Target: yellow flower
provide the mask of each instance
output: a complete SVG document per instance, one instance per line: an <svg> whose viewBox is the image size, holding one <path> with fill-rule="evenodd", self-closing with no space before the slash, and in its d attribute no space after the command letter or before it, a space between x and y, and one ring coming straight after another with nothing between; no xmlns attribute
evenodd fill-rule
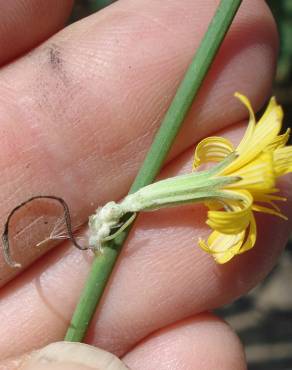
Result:
<svg viewBox="0 0 292 370"><path fill-rule="evenodd" d="M195 169L202 164L209 162L219 162L235 151L237 157L217 175L225 177L233 176L240 177L239 181L224 186L222 190L226 195L226 199L210 201L205 204L209 207L207 224L214 230L206 241L199 239L199 246L212 255L218 263L225 263L236 255L247 251L255 245L257 234L254 212L260 212L272 214L286 219L274 201L286 199L277 195L276 181L278 177L292 171L292 146L285 146L289 137L289 129L284 134L279 135L282 125L283 112L281 107L277 103L274 97L270 100L268 107L261 118L257 123L249 99L237 92L235 96L245 105L249 112L249 123L244 136L236 150L230 141L221 137L210 137L203 140L196 146L193 168ZM231 194L233 198L229 199Z"/></svg>

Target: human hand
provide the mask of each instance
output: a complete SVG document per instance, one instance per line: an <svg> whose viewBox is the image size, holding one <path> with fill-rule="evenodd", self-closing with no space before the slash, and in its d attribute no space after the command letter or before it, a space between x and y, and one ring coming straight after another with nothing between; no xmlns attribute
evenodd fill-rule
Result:
<svg viewBox="0 0 292 370"><path fill-rule="evenodd" d="M165 112L178 83L213 14L216 4L210 1L185 1L183 5L171 0L166 2L121 0L103 11L64 29L27 54L14 61L13 57L26 52L56 31L69 14L71 1L42 2L30 0L28 8L23 8L19 0L3 5L1 39L7 46L1 56L4 66L0 73L1 102L0 113L2 140L0 163L2 178L0 216L3 225L10 210L27 198L40 194L52 194L63 197L69 204L75 224L85 223L88 215L98 206L112 199L117 200L125 194L150 144L154 132ZM260 239L254 249L224 266L219 266L196 246L198 236L205 236L210 232L204 224L205 207L195 206L149 213L138 218L88 333L87 342L117 354L133 369L245 369L242 347L228 326L207 311L231 301L258 283L273 266L288 237L289 224L270 216L258 218ZM261 1L245 0L238 14L213 67L172 151L162 176L174 175L180 171L189 171L194 145L197 140L219 130L224 130L223 134L238 142L246 125L237 123L246 118L246 111L232 96L236 89L250 98L254 107L260 107L269 91L273 77L276 43L275 26L265 3ZM13 244L14 257L26 267L26 271L12 270L1 260L1 283L0 317L5 317L0 332L0 358L15 357L63 337L90 266L90 256L65 243L39 258L48 248L34 248L33 240L42 238L29 232L29 242L22 238ZM288 179L282 182L282 193L288 195ZM289 202L281 209L289 216Z"/></svg>

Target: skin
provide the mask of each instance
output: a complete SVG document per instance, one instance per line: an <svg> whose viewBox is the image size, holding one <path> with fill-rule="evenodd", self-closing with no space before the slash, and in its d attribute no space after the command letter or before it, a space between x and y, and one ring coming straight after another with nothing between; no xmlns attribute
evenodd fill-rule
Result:
<svg viewBox="0 0 292 370"><path fill-rule="evenodd" d="M52 2L14 0L3 4L5 9L0 15L0 44L8 47L1 48L0 93L0 122L1 141L0 170L2 178L0 185L0 221L3 226L10 210L24 200L38 194L53 194L64 198L69 204L75 225L84 223L97 206L125 195L150 144L154 133L219 1L185 1L121 0L103 11L59 31L70 13L72 1ZM237 337L227 325L208 311L227 303L245 293L263 279L275 263L288 238L289 223L271 216L258 215L259 238L254 249L223 266L219 266L195 244L199 236L206 237L209 231L205 223L206 211L203 205L159 211L139 216L91 325L86 342L120 356L128 366L134 369L246 369L243 350ZM13 255L23 266L22 270L10 269L0 255L0 279L1 284L0 315L2 322L0 329L0 369L18 369L23 355L52 342L62 340L90 266L91 254L79 251L67 242L54 247L32 248L36 241L46 237L33 229L27 236L13 243ZM274 73L277 39L274 22L265 1L245 0L176 142L160 177L166 177L190 171L195 142L203 137L217 133L238 142L244 131L247 112L232 96L235 91L240 91L249 97L256 111L269 95ZM286 177L281 183L281 192L289 199L281 208L286 215L291 217L290 177ZM74 369L88 369L81 361ZM54 368L50 364L40 368Z"/></svg>

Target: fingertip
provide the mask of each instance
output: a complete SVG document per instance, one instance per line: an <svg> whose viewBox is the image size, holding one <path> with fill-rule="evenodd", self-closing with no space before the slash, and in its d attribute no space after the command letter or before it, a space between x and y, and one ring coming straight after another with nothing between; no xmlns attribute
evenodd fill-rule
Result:
<svg viewBox="0 0 292 370"><path fill-rule="evenodd" d="M23 370L92 370L96 369L111 370L126 370L128 369L126 365L114 355L101 349L90 346L83 343L63 342L56 342L50 344L43 348L27 355L21 368Z"/></svg>
<svg viewBox="0 0 292 370"><path fill-rule="evenodd" d="M230 327L224 322L212 315L206 313L181 322L159 331L147 338L128 353L123 360L129 367L138 370L158 369L162 370L166 369L179 370L184 369L225 370L246 370L246 365L244 352L241 343L236 335Z"/></svg>

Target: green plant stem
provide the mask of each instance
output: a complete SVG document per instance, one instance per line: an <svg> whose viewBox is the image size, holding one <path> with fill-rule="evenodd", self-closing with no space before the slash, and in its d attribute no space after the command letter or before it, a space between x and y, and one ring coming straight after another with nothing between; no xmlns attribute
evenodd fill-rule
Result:
<svg viewBox="0 0 292 370"><path fill-rule="evenodd" d="M129 192L133 193L142 187L151 183L157 175L185 118L198 91L211 65L242 0L222 0L194 57L184 77L157 133L143 164ZM101 298L111 273L119 254L130 230L130 226L115 239L105 244L101 253L97 253L83 291L72 318L70 326L65 337L66 341L81 341L83 340L97 306Z"/></svg>

